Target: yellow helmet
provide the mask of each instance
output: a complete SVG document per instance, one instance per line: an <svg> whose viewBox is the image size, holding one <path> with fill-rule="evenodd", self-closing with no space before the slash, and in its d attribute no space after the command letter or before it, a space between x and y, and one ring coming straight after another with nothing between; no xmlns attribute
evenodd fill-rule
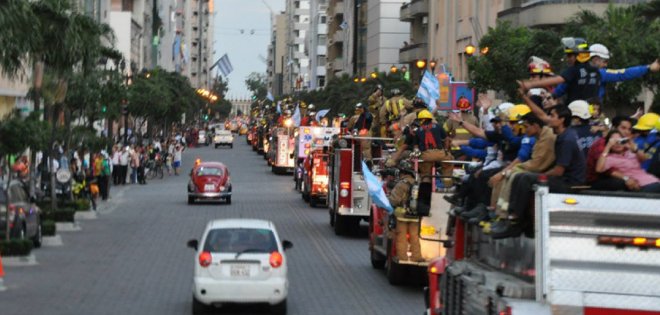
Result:
<svg viewBox="0 0 660 315"><path fill-rule="evenodd" d="M522 104L518 104L509 109L508 115L509 119L509 121L516 121L520 120L520 118L526 114L531 112L531 109L526 105Z"/></svg>
<svg viewBox="0 0 660 315"><path fill-rule="evenodd" d="M423 110L419 112L417 116L418 119L433 119L433 116L430 111L426 110Z"/></svg>
<svg viewBox="0 0 660 315"><path fill-rule="evenodd" d="M646 113L640 117L637 123L633 128L634 129L638 130L647 131L652 129L657 127L658 126L658 122L660 119L660 115L659 115L655 113Z"/></svg>

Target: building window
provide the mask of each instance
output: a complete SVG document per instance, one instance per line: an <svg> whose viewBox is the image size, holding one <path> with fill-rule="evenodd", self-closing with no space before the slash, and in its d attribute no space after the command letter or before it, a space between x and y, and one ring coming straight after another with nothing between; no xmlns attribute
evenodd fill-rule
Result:
<svg viewBox="0 0 660 315"><path fill-rule="evenodd" d="M321 16L320 19L320 24L326 24L327 17L325 16Z"/></svg>

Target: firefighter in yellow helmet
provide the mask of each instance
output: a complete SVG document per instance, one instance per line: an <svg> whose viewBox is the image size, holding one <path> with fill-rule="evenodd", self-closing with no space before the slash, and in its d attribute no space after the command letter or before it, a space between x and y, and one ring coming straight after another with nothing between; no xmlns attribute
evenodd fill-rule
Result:
<svg viewBox="0 0 660 315"><path fill-rule="evenodd" d="M388 199L391 205L395 208L394 213L396 218L395 235L396 258L400 261L410 260L418 262L423 261L419 239L419 215L410 207L411 195L411 191L416 182L414 169L410 161L406 160L402 160L399 164L399 178L394 187L388 195ZM409 250L411 254L409 258L407 254Z"/></svg>
<svg viewBox="0 0 660 315"><path fill-rule="evenodd" d="M379 112L385 101L382 87L379 83L376 87L374 91L368 98L368 111L372 114L373 118L372 129L372 135L380 135L380 124L379 120L380 118Z"/></svg>

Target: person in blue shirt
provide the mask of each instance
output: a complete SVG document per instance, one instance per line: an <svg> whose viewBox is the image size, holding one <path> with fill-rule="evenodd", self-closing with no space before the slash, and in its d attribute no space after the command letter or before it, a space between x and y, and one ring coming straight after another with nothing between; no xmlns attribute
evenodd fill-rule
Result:
<svg viewBox="0 0 660 315"><path fill-rule="evenodd" d="M652 162L651 158L655 153L656 151L660 150L660 136L655 128L655 126L660 119L660 115L653 113L645 113L632 128L635 135L634 142L635 140L636 147L643 151L646 158L642 163L642 168L648 171Z"/></svg>
<svg viewBox="0 0 660 315"><path fill-rule="evenodd" d="M642 65L630 67L623 69L606 69L610 58L609 50L603 44L594 44L589 47L590 54L590 58L596 59L596 63L600 65L599 71L600 73L600 85L598 91L598 98L602 100L605 95L607 83L627 81L642 77L650 72L656 72L660 71L660 61L657 59L652 63L648 65ZM552 94L553 98L559 98L566 94L567 90L567 83L562 83L556 87Z"/></svg>

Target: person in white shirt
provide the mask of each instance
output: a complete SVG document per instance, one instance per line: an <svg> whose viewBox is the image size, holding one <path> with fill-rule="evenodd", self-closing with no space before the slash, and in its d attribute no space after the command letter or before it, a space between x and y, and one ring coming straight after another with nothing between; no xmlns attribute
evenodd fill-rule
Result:
<svg viewBox="0 0 660 315"><path fill-rule="evenodd" d="M112 167L112 180L114 185L119 185L121 176L120 175L120 156L121 154L120 149L118 145L114 145L112 149L111 159Z"/></svg>
<svg viewBox="0 0 660 315"><path fill-rule="evenodd" d="M130 158L129 149L128 145L121 151L119 159L120 169L120 178L119 180L120 184L125 185L127 180L128 168L129 160Z"/></svg>
<svg viewBox="0 0 660 315"><path fill-rule="evenodd" d="M182 152L184 151L185 147L180 144L177 143L174 149L173 160L173 166L175 175L179 176L179 168L181 167L182 157Z"/></svg>

